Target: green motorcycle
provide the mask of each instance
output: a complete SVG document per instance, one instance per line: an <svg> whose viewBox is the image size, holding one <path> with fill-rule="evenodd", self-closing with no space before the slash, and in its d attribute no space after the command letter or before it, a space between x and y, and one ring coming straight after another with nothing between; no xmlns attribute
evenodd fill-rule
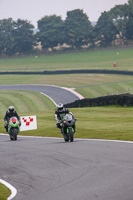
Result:
<svg viewBox="0 0 133 200"><path fill-rule="evenodd" d="M8 124L8 133L10 136L10 140L15 140L16 141L17 140L17 136L20 131L20 123L16 117L11 117Z"/></svg>

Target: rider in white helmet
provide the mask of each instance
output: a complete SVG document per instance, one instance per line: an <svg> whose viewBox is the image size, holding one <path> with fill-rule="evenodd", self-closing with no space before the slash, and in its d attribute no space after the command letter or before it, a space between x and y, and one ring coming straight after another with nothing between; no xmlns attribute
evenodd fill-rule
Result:
<svg viewBox="0 0 133 200"><path fill-rule="evenodd" d="M59 103L57 106L57 108L55 112L55 119L57 120L56 127L60 129L61 131L61 122L64 116L68 113L70 113L73 117L74 118L73 114L66 108L64 106L62 103Z"/></svg>

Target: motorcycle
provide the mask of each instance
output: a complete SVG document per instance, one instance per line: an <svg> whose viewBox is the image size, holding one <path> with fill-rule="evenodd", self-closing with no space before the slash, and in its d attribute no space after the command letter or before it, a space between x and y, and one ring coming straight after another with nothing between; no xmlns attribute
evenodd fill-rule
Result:
<svg viewBox="0 0 133 200"><path fill-rule="evenodd" d="M65 143L66 142L70 142L68 141L73 142L74 138L73 138L75 131L75 125L76 119L73 118L71 114L67 114L63 117L62 122L62 126L61 131L63 135Z"/></svg>
<svg viewBox="0 0 133 200"><path fill-rule="evenodd" d="M17 136L20 131L20 123L16 117L12 117L9 119L8 128L8 133L10 136L10 140L15 140L16 141L17 140Z"/></svg>

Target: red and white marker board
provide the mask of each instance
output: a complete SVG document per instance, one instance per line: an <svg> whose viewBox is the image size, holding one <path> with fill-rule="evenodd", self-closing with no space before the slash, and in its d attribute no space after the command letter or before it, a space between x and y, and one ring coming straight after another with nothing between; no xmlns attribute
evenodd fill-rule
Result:
<svg viewBox="0 0 133 200"><path fill-rule="evenodd" d="M21 118L21 122L20 131L34 130L37 129L37 121L36 116L21 116L23 117L19 117Z"/></svg>

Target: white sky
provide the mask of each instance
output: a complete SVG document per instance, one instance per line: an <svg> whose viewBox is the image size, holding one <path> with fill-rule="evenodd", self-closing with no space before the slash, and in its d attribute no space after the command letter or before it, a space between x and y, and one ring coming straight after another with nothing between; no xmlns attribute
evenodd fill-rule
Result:
<svg viewBox="0 0 133 200"><path fill-rule="evenodd" d="M63 20L64 18L65 20L67 11L70 11L76 9L83 9L84 13L86 13L89 18L90 21L97 21L103 11L108 11L116 5L123 4L128 2L128 0L0 0L0 19L8 18L10 17L14 19L15 20L19 19L18 18L30 21L36 28L37 26L37 21L39 20L46 15L51 15L55 14L62 17Z"/></svg>

